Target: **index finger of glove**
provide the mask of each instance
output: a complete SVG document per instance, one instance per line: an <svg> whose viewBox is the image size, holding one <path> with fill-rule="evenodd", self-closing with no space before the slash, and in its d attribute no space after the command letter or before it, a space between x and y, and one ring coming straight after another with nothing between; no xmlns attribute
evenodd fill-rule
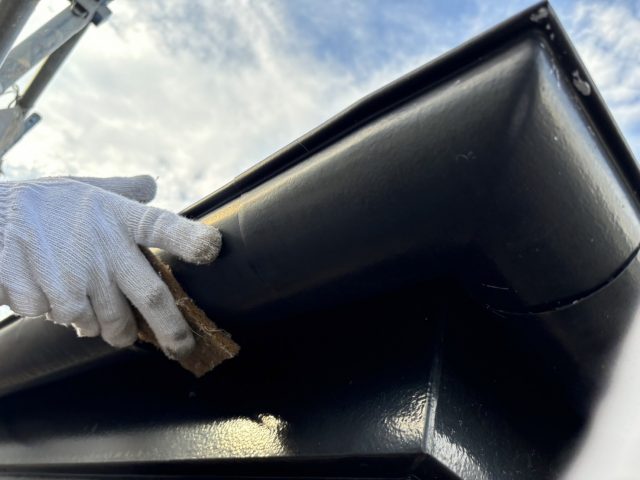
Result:
<svg viewBox="0 0 640 480"><path fill-rule="evenodd" d="M191 220L174 213L154 207L132 204L130 210L125 219L130 232L137 243L149 247L157 247L165 250L191 263L201 264L210 262L216 258L220 250L222 241L221 234L215 227Z"/></svg>

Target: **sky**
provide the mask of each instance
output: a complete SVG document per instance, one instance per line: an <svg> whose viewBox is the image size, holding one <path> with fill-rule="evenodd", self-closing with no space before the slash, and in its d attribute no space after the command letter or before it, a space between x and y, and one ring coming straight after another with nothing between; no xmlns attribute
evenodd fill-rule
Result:
<svg viewBox="0 0 640 480"><path fill-rule="evenodd" d="M526 8L532 2L518 1L491 2L470 0L431 1L427 0L188 0L115 0L109 5L114 15L105 23L88 31L35 107L44 119L4 158L4 179L11 180L54 175L112 176L148 173L158 178L159 190L155 205L178 211L217 189L242 172L369 93ZM640 2L562 1L552 3L637 158L640 154ZM25 35L68 5L67 0L42 0L25 30ZM1 99L6 105L11 99L8 94Z"/></svg>

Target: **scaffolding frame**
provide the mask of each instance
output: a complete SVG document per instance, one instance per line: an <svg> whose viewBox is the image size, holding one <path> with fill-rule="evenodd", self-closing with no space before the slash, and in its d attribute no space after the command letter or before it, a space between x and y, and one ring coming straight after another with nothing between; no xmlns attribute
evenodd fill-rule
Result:
<svg viewBox="0 0 640 480"><path fill-rule="evenodd" d="M70 0L69 5L21 42L15 45L15 42L40 0L0 0L0 94L4 93L40 62L44 61L22 96L17 94L15 101L6 108L0 109L0 169L5 154L34 126L41 120L41 115L32 111L38 99L71 52L91 23L98 25L107 19L111 13L107 5L112 0Z"/></svg>

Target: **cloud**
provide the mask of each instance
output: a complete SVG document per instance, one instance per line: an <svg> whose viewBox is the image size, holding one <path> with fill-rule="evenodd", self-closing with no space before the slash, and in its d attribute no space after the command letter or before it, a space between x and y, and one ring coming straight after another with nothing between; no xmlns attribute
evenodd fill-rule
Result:
<svg viewBox="0 0 640 480"><path fill-rule="evenodd" d="M409 0L394 2L376 0L366 1L196 1L165 0L154 2L112 2L113 16L104 25L90 29L36 107L45 119L6 157L6 178L29 178L45 175L74 174L103 176L148 173L160 177L157 205L178 210L207 194L368 93L451 48L525 6L521 1L490 8L486 3L456 0L444 6ZM639 148L637 81L638 18L629 6L562 5L560 12L595 78L637 152ZM43 1L37 16L40 22L64 4Z"/></svg>
<svg viewBox="0 0 640 480"><path fill-rule="evenodd" d="M640 19L630 4L615 4L606 6L595 4L580 4L573 10L573 14L568 17L568 27L573 34L573 40L594 80L637 157L640 152Z"/></svg>
<svg viewBox="0 0 640 480"><path fill-rule="evenodd" d="M303 49L298 49L282 29L281 8L264 3L238 4L237 8L213 8L211 3L202 3L202 8L184 11L168 2L146 9L140 3L114 4L114 15L110 22L87 34L38 107L46 120L7 157L7 176L31 176L35 174L66 174L108 175L150 172L161 179L159 204L176 209L196 200L309 129L360 95L346 71L337 73L327 65L314 62ZM225 35L224 24L231 25L234 35Z"/></svg>

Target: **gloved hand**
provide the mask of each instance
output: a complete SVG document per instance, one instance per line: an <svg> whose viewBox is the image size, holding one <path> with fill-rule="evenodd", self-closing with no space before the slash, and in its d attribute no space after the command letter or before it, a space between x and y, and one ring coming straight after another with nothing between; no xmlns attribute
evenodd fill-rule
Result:
<svg viewBox="0 0 640 480"><path fill-rule="evenodd" d="M195 345L192 332L177 308L167 286L163 283L140 251L138 245L161 248L189 262L200 264L210 262L218 255L221 245L221 235L215 227L195 222L170 212L140 203L150 201L155 195L156 183L149 175L128 178L49 178L20 182L0 182L0 303L9 305L14 312L24 316L46 315L48 319L60 324L73 325L81 336L100 336L111 345L121 347L131 345L136 339L137 329L127 297L144 316L166 354L174 358L186 354Z"/></svg>

